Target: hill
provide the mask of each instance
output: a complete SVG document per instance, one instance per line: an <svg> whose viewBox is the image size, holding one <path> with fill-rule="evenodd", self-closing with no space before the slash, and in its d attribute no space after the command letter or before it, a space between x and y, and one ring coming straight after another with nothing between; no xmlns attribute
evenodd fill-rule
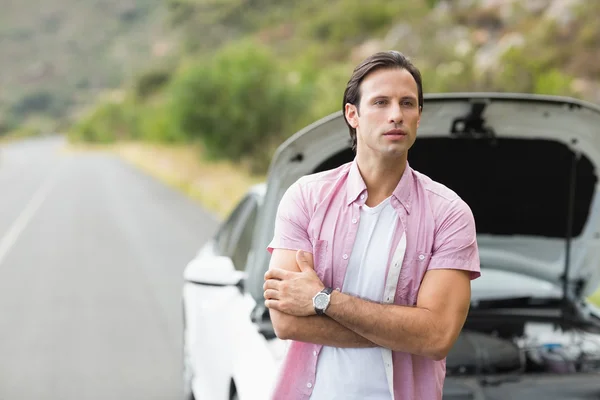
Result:
<svg viewBox="0 0 600 400"><path fill-rule="evenodd" d="M97 95L107 89L120 87L138 69L160 51L161 39L165 38L164 25L166 9L162 0L32 0L22 1L0 0L0 89L0 132L19 125L32 117L56 120L68 114L79 105L92 103Z"/></svg>
<svg viewBox="0 0 600 400"><path fill-rule="evenodd" d="M595 21L600 12L600 2L573 0L420 0L396 3L385 0L303 0L298 2L277 0L35 0L19 2L0 0L0 72L0 133L38 121L70 121L69 137L75 141L151 140L161 142L202 143L210 157L246 160L253 169L262 173L275 146L301 126L340 108L339 99L354 64L377 50L396 49L408 54L423 71L425 92L470 91L509 91L567 95L600 103L600 26Z"/></svg>
<svg viewBox="0 0 600 400"><path fill-rule="evenodd" d="M600 10L600 2L576 0L416 0L409 2L391 2L387 0L331 0L325 3L319 0L288 1L274 0L164 0L172 33L177 33L181 50L175 63L151 67L129 82L116 96L102 99L96 108L77 121L69 133L72 140L105 142L120 139L148 140L161 142L202 143L210 157L246 162L254 171L263 172L275 147L299 128L340 108L340 96L355 64L377 50L397 49L411 57L423 72L425 92L472 91L508 91L572 96L600 103L600 26L595 22Z"/></svg>

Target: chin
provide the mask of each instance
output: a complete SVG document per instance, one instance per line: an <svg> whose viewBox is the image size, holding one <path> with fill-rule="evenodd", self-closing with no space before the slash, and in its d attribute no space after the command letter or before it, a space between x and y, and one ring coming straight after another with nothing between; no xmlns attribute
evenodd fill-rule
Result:
<svg viewBox="0 0 600 400"><path fill-rule="evenodd" d="M380 153L387 158L394 159L399 159L404 158L407 152L407 149L401 148L403 149L394 148L392 149L387 149L384 151Z"/></svg>

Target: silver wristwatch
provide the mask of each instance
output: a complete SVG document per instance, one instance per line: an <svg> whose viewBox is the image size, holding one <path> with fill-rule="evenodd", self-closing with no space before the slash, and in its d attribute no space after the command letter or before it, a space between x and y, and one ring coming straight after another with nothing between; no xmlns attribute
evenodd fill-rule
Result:
<svg viewBox="0 0 600 400"><path fill-rule="evenodd" d="M333 290L332 288L325 288L313 297L313 304L315 311L317 315L323 315L328 307L330 303L330 296Z"/></svg>

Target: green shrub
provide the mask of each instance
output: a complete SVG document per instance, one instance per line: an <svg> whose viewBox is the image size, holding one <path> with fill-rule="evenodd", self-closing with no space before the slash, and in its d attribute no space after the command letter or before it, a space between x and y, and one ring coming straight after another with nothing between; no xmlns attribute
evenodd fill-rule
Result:
<svg viewBox="0 0 600 400"><path fill-rule="evenodd" d="M45 115L58 117L66 111L70 105L69 95L64 89L40 88L24 93L12 106L10 111L16 118L23 119L33 115Z"/></svg>
<svg viewBox="0 0 600 400"><path fill-rule="evenodd" d="M409 18L417 18L423 16L429 9L420 2L396 2L384 0L372 0L368 1L360 0L338 0L324 9L319 9L313 18L306 20L304 30L312 38L321 41L352 44L368 38L386 33L392 23L396 20L405 20Z"/></svg>
<svg viewBox="0 0 600 400"><path fill-rule="evenodd" d="M352 73L353 67L348 64L336 64L324 69L316 76L314 100L311 103L311 112L307 116L309 120L304 121L308 124L332 113L342 110L343 94L349 79Z"/></svg>
<svg viewBox="0 0 600 400"><path fill-rule="evenodd" d="M169 81L171 77L171 71L168 69L163 67L161 68L155 68L149 69L143 72L134 80L133 89L136 98L140 100L144 100L162 89Z"/></svg>
<svg viewBox="0 0 600 400"><path fill-rule="evenodd" d="M174 119L174 129L190 140L201 139L210 157L236 160L249 159L255 167L264 168L264 157L268 158L274 144L277 143L295 127L295 123L310 106L308 99L311 93L306 87L293 80L293 72L288 72L281 68L277 58L266 48L253 42L248 41L233 44L222 49L211 59L203 59L185 68L174 79L171 91L170 113Z"/></svg>
<svg viewBox="0 0 600 400"><path fill-rule="evenodd" d="M9 112L4 110L0 110L0 135L6 134L17 127L18 123L13 114Z"/></svg>
<svg viewBox="0 0 600 400"><path fill-rule="evenodd" d="M495 90L522 92L542 94L573 96L574 94L571 88L572 77L571 77L552 66L552 61L544 54L538 54L528 47L521 48L513 48L506 52L500 60L504 67L493 79Z"/></svg>
<svg viewBox="0 0 600 400"><path fill-rule="evenodd" d="M173 143L186 141L186 137L180 132L174 124L174 120L167 107L162 104L140 107L139 106L137 114L137 130L139 138L145 140L153 142L160 142Z"/></svg>
<svg viewBox="0 0 600 400"><path fill-rule="evenodd" d="M104 101L98 105L91 113L77 122L69 131L68 135L70 140L76 142L110 143L120 139L128 139L137 137L137 117L135 108L129 103L109 101Z"/></svg>

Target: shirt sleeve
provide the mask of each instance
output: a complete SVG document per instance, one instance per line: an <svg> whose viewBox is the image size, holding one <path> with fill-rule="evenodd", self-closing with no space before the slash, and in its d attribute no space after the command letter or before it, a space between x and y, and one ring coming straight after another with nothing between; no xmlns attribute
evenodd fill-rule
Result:
<svg viewBox="0 0 600 400"><path fill-rule="evenodd" d="M274 235L267 249L271 254L275 248L293 250L302 250L312 253L312 245L308 233L308 227L310 219L303 191L303 186L298 181L289 187L284 194L279 204L276 216L274 231Z"/></svg>
<svg viewBox="0 0 600 400"><path fill-rule="evenodd" d="M434 242L433 252L428 269L457 269L471 271L471 280L478 278L480 275L480 263L478 247L476 237L476 228L473 214L469 206L463 200L459 199L454 201L444 216L438 228Z"/></svg>

